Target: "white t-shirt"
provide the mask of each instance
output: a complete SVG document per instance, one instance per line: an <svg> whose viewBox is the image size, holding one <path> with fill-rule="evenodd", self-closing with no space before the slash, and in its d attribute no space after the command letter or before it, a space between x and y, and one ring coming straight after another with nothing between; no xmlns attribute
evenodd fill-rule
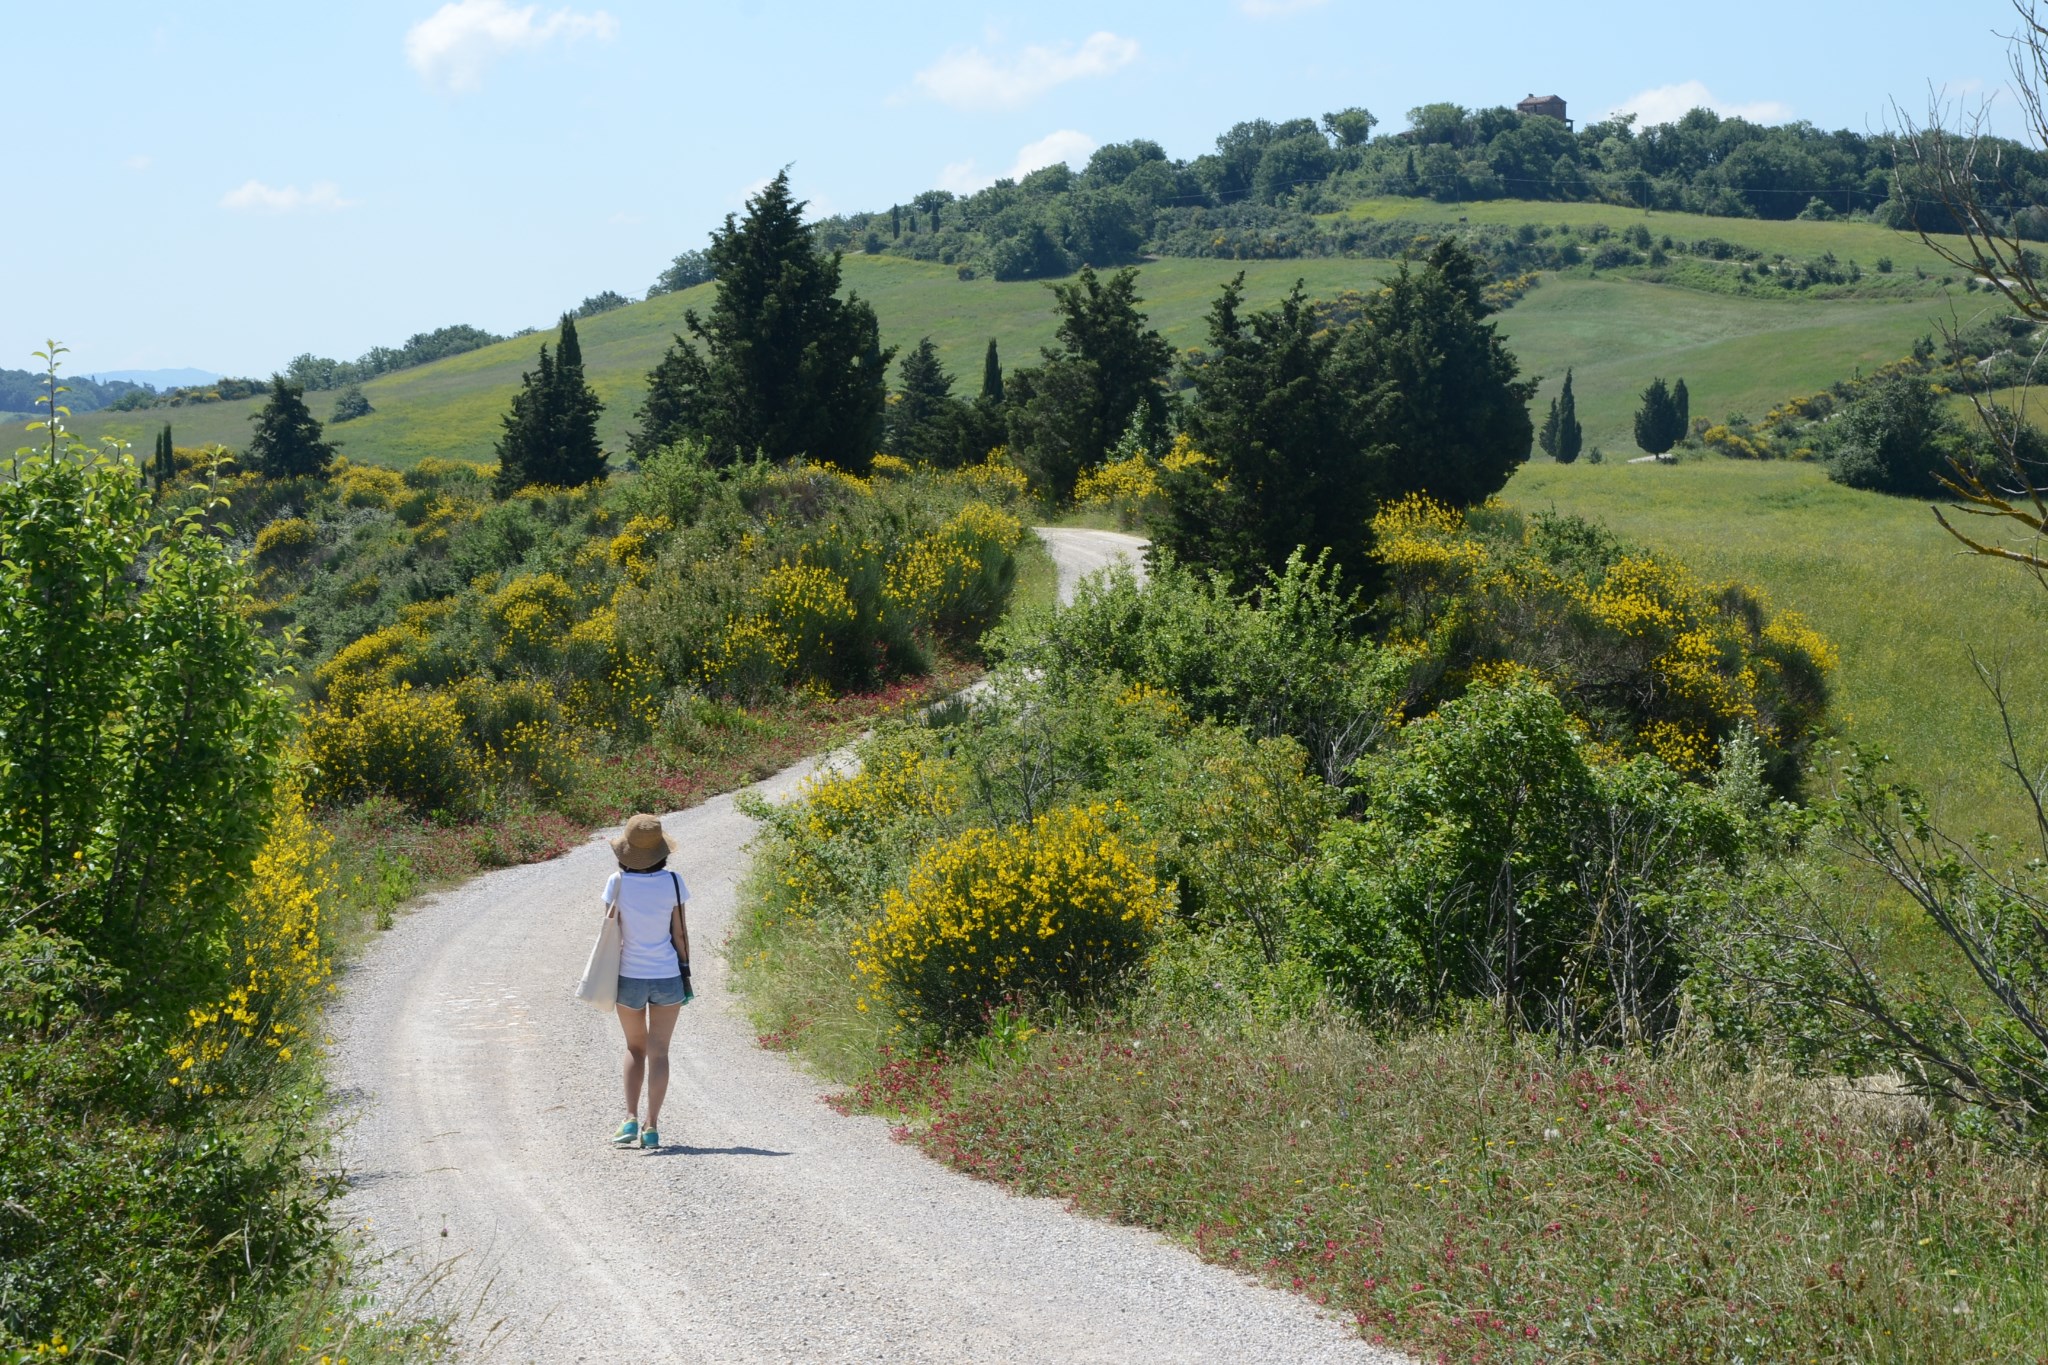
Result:
<svg viewBox="0 0 2048 1365"><path fill-rule="evenodd" d="M689 897L687 886L673 873L665 870L646 873L613 873L602 893L605 905L619 907L622 946L619 974L626 978L662 980L680 975L679 961L670 934L671 917L679 899L686 903Z"/></svg>

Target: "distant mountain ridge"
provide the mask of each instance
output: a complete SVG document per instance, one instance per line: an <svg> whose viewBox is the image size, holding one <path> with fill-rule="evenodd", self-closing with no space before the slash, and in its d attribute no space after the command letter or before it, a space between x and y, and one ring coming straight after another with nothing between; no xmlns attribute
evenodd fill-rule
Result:
<svg viewBox="0 0 2048 1365"><path fill-rule="evenodd" d="M97 382L122 381L146 386L161 390L168 388L212 383L224 377L222 373L199 368L175 368L94 371L89 377Z"/></svg>

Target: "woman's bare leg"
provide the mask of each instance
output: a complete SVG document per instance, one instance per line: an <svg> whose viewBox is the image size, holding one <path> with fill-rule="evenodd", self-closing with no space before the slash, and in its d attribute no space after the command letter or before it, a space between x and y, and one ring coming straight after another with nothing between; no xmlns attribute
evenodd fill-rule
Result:
<svg viewBox="0 0 2048 1365"><path fill-rule="evenodd" d="M643 1035L646 1059L647 1129L658 1129L660 1112L668 1087L670 1042L682 1006L649 1005Z"/></svg>
<svg viewBox="0 0 2048 1365"><path fill-rule="evenodd" d="M625 1112L628 1118L637 1120L642 1087L647 1069L649 1038L647 1018L643 1011L615 1005L625 1036L627 1054L624 1067ZM666 1035L663 1043L662 1082L665 1089L666 1073ZM658 1090L653 1097L653 1107L659 1108ZM668 1027L672 1030L674 1022L671 1017ZM654 1126L651 1110L649 1126Z"/></svg>

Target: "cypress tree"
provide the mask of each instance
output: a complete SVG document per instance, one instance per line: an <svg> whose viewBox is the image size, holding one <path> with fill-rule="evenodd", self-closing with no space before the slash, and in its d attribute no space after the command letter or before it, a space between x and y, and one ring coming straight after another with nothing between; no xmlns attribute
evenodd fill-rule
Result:
<svg viewBox="0 0 2048 1365"><path fill-rule="evenodd" d="M979 398L985 402L1000 404L1004 401L1004 383L996 339L991 337L986 348Z"/></svg>
<svg viewBox="0 0 2048 1365"><path fill-rule="evenodd" d="M1660 456L1669 451L1676 442L1675 420L1676 412L1671 393L1663 380L1658 376L1642 394L1641 402L1634 419L1635 444L1646 453Z"/></svg>
<svg viewBox="0 0 2048 1365"><path fill-rule="evenodd" d="M522 374L522 385L504 419L504 431L497 448L500 465L496 487L501 497L528 485L574 487L605 478L607 461L598 441L596 426L602 405L586 381L573 316L563 314L558 351L552 358L543 342L536 371Z"/></svg>
<svg viewBox="0 0 2048 1365"><path fill-rule="evenodd" d="M1691 423L1689 405L1689 394L1684 379L1680 376L1672 391L1672 399L1675 415L1676 440L1683 442L1689 433Z"/></svg>
<svg viewBox="0 0 2048 1365"><path fill-rule="evenodd" d="M901 213L901 205L892 206L890 215L892 240L900 239L902 230Z"/></svg>
<svg viewBox="0 0 2048 1365"><path fill-rule="evenodd" d="M325 477L335 454L335 447L323 439L323 428L305 404L302 387L290 384L281 374L273 374L271 400L250 419L257 424L249 445L250 459L260 473L269 478Z"/></svg>
<svg viewBox="0 0 2048 1365"><path fill-rule="evenodd" d="M156 440L154 460L154 475L156 490L160 494L175 477L175 459L171 423L165 422Z"/></svg>
<svg viewBox="0 0 2048 1365"><path fill-rule="evenodd" d="M1583 430L1577 418L1572 373L1569 369L1558 399L1558 420L1557 445L1554 457L1559 463L1570 464L1579 457L1583 443Z"/></svg>
<svg viewBox="0 0 2048 1365"><path fill-rule="evenodd" d="M1537 437L1539 447L1547 454L1554 458L1557 454L1560 419L1558 399L1553 398L1550 403L1546 419L1539 431Z"/></svg>
<svg viewBox="0 0 2048 1365"><path fill-rule="evenodd" d="M902 458L931 465L950 466L959 462L962 431L960 404L950 396L954 381L945 369L930 338L926 336L901 362L898 401L892 406L889 423L891 450Z"/></svg>

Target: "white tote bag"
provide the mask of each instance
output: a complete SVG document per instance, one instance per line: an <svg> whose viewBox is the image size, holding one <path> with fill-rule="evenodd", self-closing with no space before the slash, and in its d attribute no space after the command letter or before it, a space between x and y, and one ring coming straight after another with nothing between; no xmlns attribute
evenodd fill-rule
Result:
<svg viewBox="0 0 2048 1365"><path fill-rule="evenodd" d="M602 922L582 977L574 992L575 997L601 1010L612 1009L616 1002L621 953L621 931L617 915L609 910Z"/></svg>

